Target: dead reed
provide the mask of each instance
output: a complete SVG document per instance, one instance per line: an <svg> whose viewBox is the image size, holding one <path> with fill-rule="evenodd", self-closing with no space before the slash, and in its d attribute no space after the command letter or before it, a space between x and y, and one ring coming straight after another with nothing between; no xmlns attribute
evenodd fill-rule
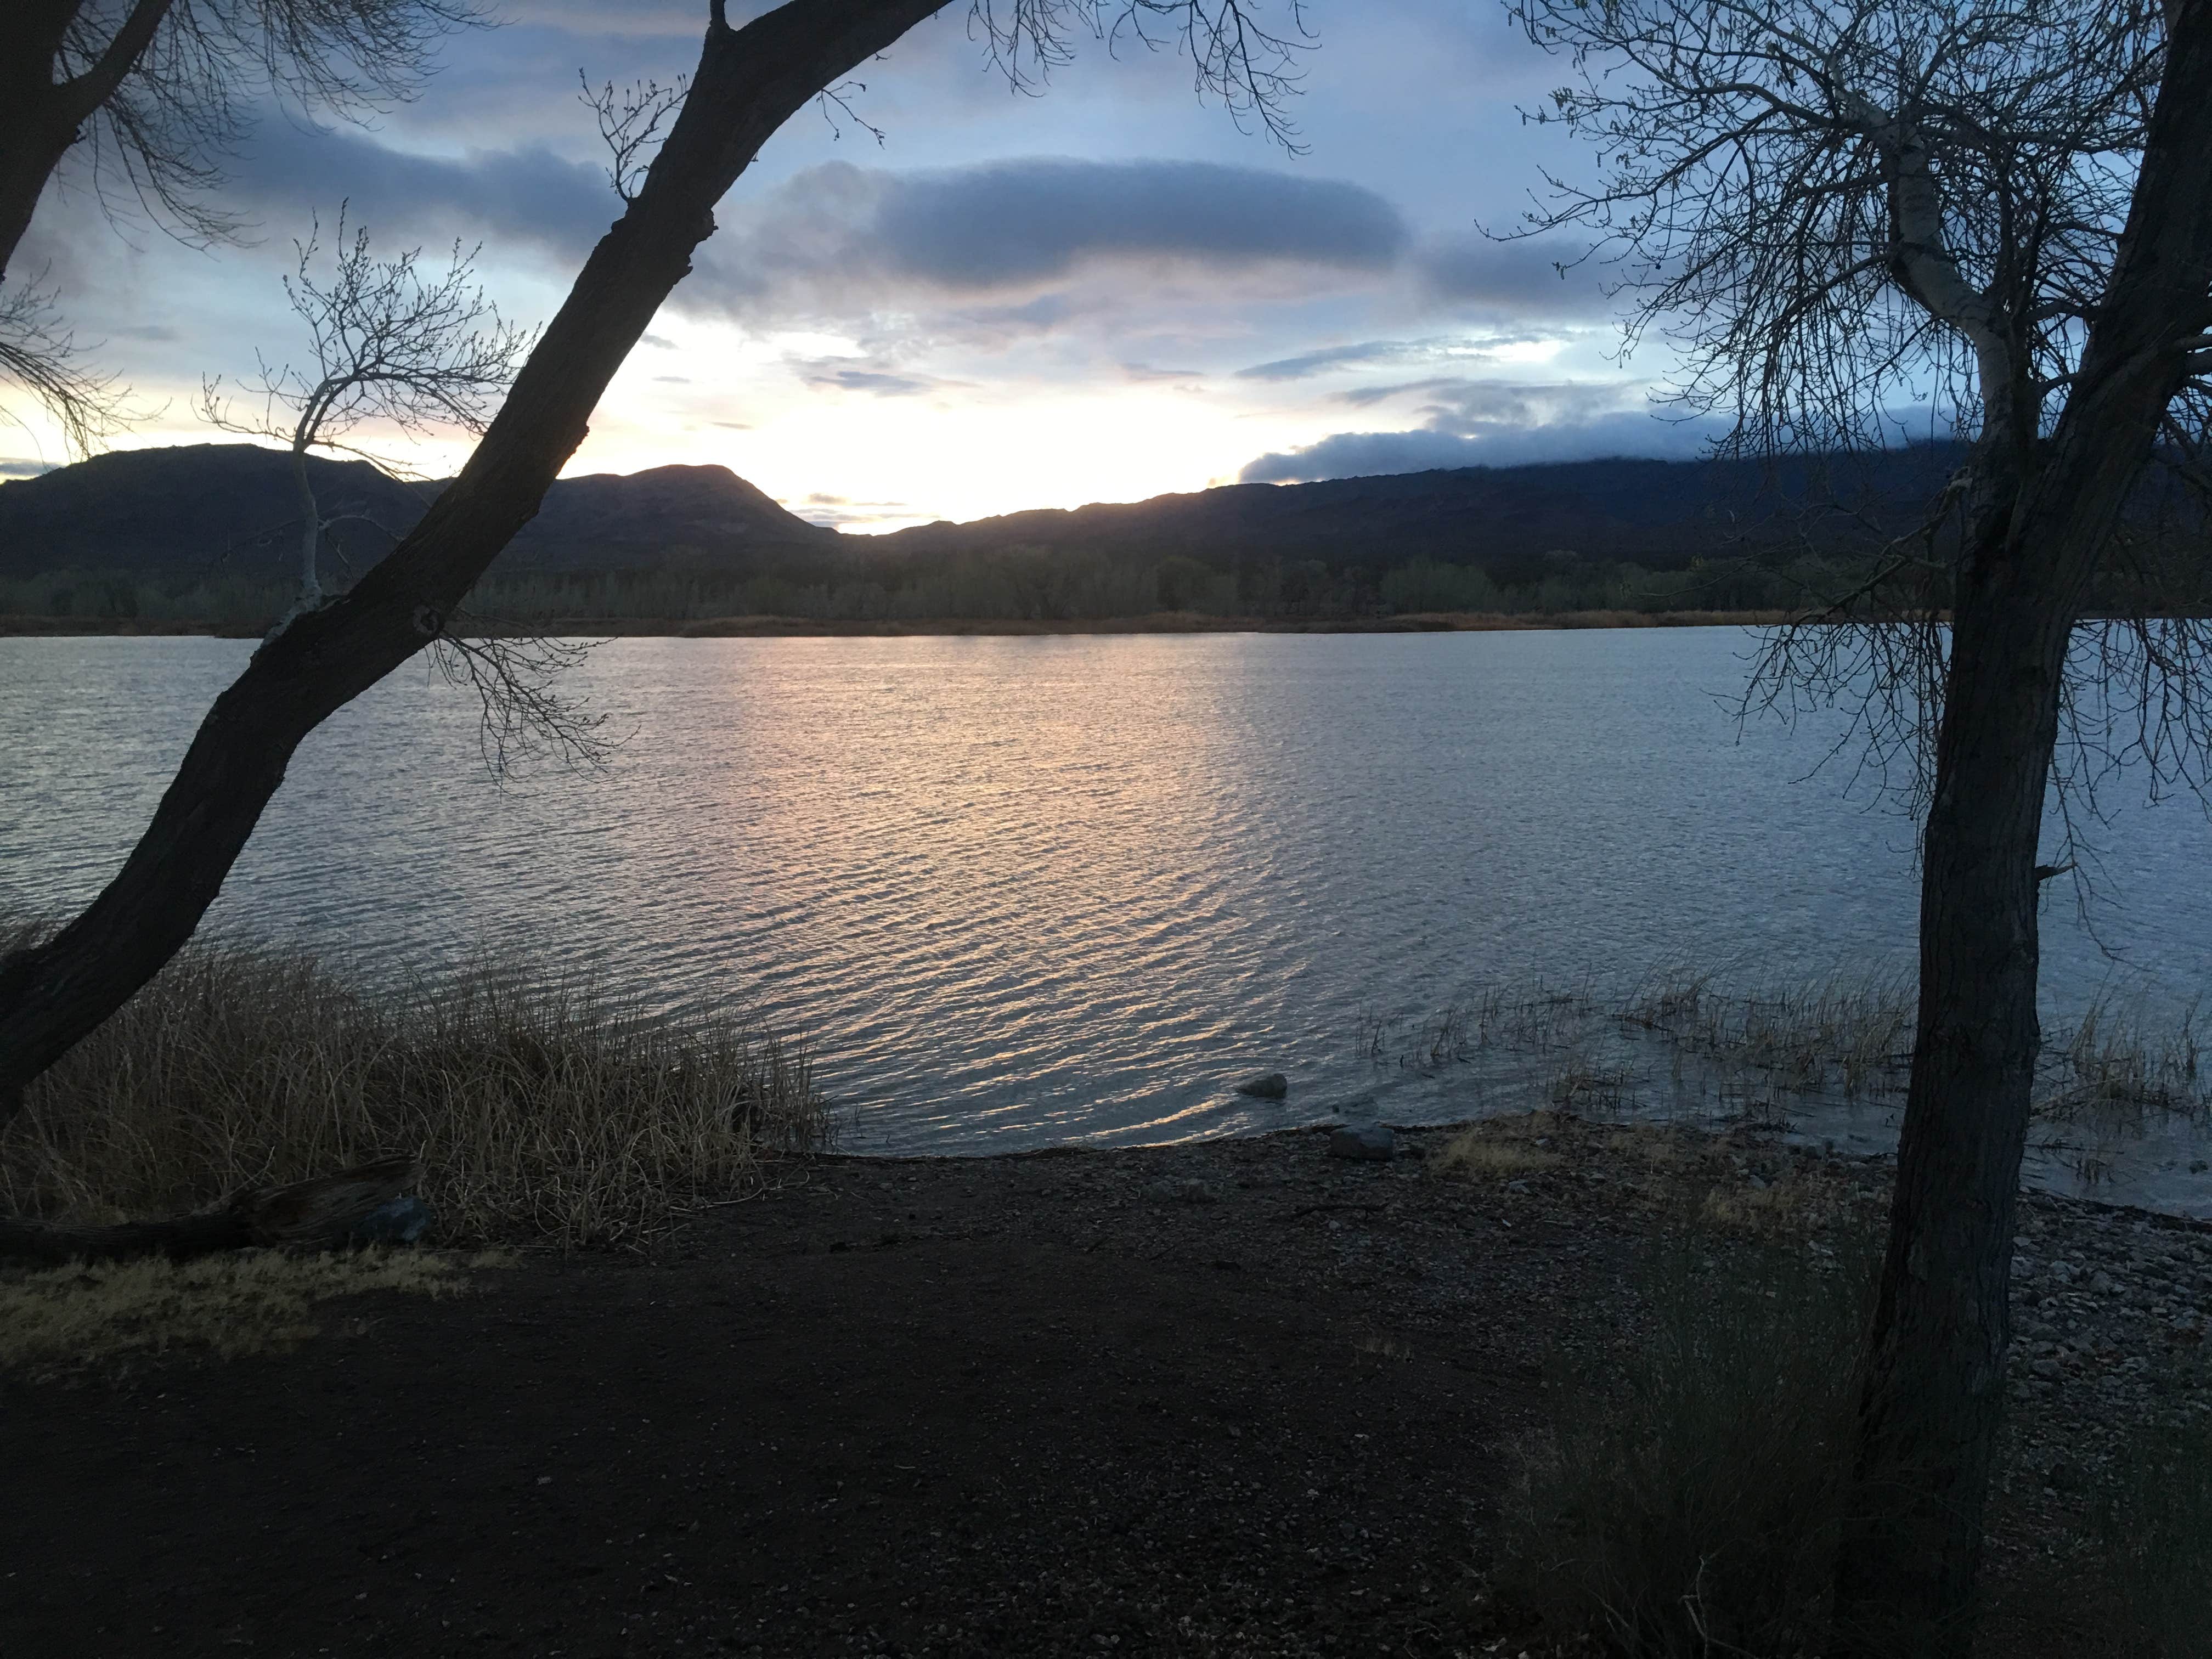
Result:
<svg viewBox="0 0 2212 1659"><path fill-rule="evenodd" d="M1370 1060L1432 1073L1487 1055L1526 1054L1536 1060L1529 1077L1539 1097L1560 1109L1596 1113L1636 1107L1652 1097L1679 1104L1693 1091L1734 1115L1785 1127L1797 1101L1902 1102L1909 1081L1917 1017L1916 988L1908 975L1721 990L1712 971L1681 968L1651 975L1623 993L1601 992L1588 981L1492 985L1468 994L1424 1020L1364 1015L1358 1040ZM2034 1111L2042 1121L2081 1125L2107 1133L2135 1134L2177 1120L2212 1126L2212 1073L2193 1006L2168 1029L2106 997L2093 1004L2075 1026L2049 1030L2039 1064ZM1662 1077L1650 1067L1650 1039L1662 1044L1668 1069Z"/></svg>
<svg viewBox="0 0 2212 1659"><path fill-rule="evenodd" d="M489 961L388 993L361 991L304 954L222 940L193 944L122 1010L32 1085L26 1109L0 1136L0 1207L34 1217L96 1220L178 1212L212 1201L240 1186L291 1182L386 1154L419 1153L431 1173L423 1195L438 1212L442 1241L638 1246L665 1231L688 1209L756 1188L765 1158L823 1145L830 1121L807 1057L730 1013L678 1023L655 1019L587 981L550 975L527 960Z"/></svg>

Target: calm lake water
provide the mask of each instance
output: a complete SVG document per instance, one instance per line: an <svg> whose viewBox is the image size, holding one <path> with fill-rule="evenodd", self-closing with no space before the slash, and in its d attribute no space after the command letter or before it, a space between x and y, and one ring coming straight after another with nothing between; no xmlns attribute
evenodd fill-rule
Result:
<svg viewBox="0 0 2212 1659"><path fill-rule="evenodd" d="M1836 725L1737 724L1752 635L1713 629L1429 635L622 641L599 647L574 683L629 737L606 772L494 786L476 758L474 703L413 665L311 738L218 904L214 921L376 971L433 965L486 943L524 942L672 1011L738 997L814 1044L856 1149L975 1152L1070 1140L1120 1144L1281 1127L1360 1095L1387 1121L1431 1121L1528 1103L1541 1083L1523 1056L1415 1065L1377 1032L1410 1033L1455 998L1585 981L1607 992L1680 965L1744 992L1911 970L1916 901L1912 826L1823 757ZM208 702L246 659L248 644L194 638L0 641L0 898L53 912L92 896L138 832ZM2059 1022L2109 991L2166 1019L2212 978L2212 829L2193 800L2149 806L2123 782L2097 835L2103 865L2085 915L2063 880L2045 907L2045 1001ZM1871 1145L1887 1119L1838 1107L1814 1131ZM1263 1067L1291 1078L1285 1103L1237 1096L1232 1084ZM2202 1207L2163 1146L2161 1201Z"/></svg>

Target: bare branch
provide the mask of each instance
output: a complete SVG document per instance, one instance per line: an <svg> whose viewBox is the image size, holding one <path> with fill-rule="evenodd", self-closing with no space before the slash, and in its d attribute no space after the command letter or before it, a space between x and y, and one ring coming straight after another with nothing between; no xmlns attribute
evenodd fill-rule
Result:
<svg viewBox="0 0 2212 1659"><path fill-rule="evenodd" d="M1925 808L1948 679L1943 630L1980 527L2002 523L2033 473L2036 451L2074 392L2086 343L2102 310L2164 66L2166 15L2155 0L1507 0L1528 38L1564 59L1568 78L1530 120L1564 122L1599 152L1595 183L1552 178L1512 236L1584 233L1628 303L1623 346L1663 343L1678 367L1666 394L1691 411L1729 422L1726 448L1747 454L1882 448L1897 441L1899 408L1918 408L1972 445L1964 469L1905 537L1887 527L1867 577L1767 640L1745 711L1778 713L1838 703L1850 713L1849 747L1916 814ZM2087 627L2063 705L2066 740L2053 783L2061 811L2090 822L2118 707L2168 710L2160 738L2139 725L2127 750L2163 788L2205 776L2204 754L2180 755L2210 735L2185 705L2203 684L2187 636L2106 635ZM2178 388L2158 458L2184 485L2212 484L2204 460L2212 386L2188 380ZM2172 586L2115 575L2097 591L2146 615L2179 616ZM2210 337L2179 342L2185 375L2212 374Z"/></svg>
<svg viewBox="0 0 2212 1659"><path fill-rule="evenodd" d="M2103 7L2057 0L1509 0L1509 10L1533 41L1564 57L1572 76L1529 120L1563 121L1599 150L1601 179L1592 185L1553 178L1516 234L1590 233L1636 308L1625 325L1629 348L1653 330L1681 363L1670 392L1693 412L1731 418L1731 447L1745 453L1882 447L1901 405L1945 410L1963 436L1981 437L1991 422L2033 433L2075 365L2125 210L2159 67L2163 22L2152 0Z"/></svg>
<svg viewBox="0 0 2212 1659"><path fill-rule="evenodd" d="M649 79L618 90L611 81L595 90L580 70L581 100L595 112L601 137L610 151L609 179L615 191L626 204L634 200L670 121L680 108L689 85L689 76L679 76L668 87Z"/></svg>
<svg viewBox="0 0 2212 1659"><path fill-rule="evenodd" d="M506 633L486 619L458 613L453 620L468 631L446 630L432 642L429 656L436 672L450 685L471 690L479 702L478 744L481 758L494 778L504 782L525 767L546 760L574 769L604 767L623 739L606 732L608 716L561 690L562 678L584 663L596 641Z"/></svg>
<svg viewBox="0 0 2212 1659"><path fill-rule="evenodd" d="M131 418L127 391L111 377L82 366L83 350L61 323L52 291L20 283L0 286L0 379L15 384L37 402L59 428L70 452L81 457L90 453ZM13 411L0 405L0 417L21 426L28 424Z"/></svg>
<svg viewBox="0 0 2212 1659"><path fill-rule="evenodd" d="M1115 49L1125 43L1150 51L1176 49L1190 61L1195 91L1220 100L1241 130L1256 129L1292 154L1304 153L1287 105L1301 90L1300 56L1316 42L1303 0L970 0L969 33L985 43L992 63L1018 93L1036 94L1054 70L1072 61L1073 37L1085 33ZM1280 22L1265 21L1279 12Z"/></svg>
<svg viewBox="0 0 2212 1659"><path fill-rule="evenodd" d="M252 125L253 106L268 94L301 120L326 114L356 119L416 95L430 73L438 46L447 34L485 21L474 0L84 0L63 33L51 74L84 135L65 167L78 170L109 213L144 217L190 243L234 239L242 222L210 198L223 180L222 163Z"/></svg>
<svg viewBox="0 0 2212 1659"><path fill-rule="evenodd" d="M505 322L473 281L473 252L455 245L446 272L428 278L419 269L420 249L378 261L365 228L348 235L345 208L341 205L331 271L321 274L319 222L296 247L296 270L283 282L292 307L307 325L311 367L275 366L262 359L246 412L235 411L216 379L203 382L201 416L221 430L281 441L289 448L303 530L300 600L276 629L323 602L316 559L325 521L308 480L305 457L316 448L356 455L398 477L406 467L354 441L352 434L365 426L416 441L442 428L483 433L538 333Z"/></svg>

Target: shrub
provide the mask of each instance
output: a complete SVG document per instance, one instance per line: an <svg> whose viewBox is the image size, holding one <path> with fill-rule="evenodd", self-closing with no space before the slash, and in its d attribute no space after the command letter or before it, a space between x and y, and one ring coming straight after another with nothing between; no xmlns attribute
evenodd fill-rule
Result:
<svg viewBox="0 0 2212 1659"><path fill-rule="evenodd" d="M1647 1279L1647 1321L1609 1382L1553 1384L1562 1409L1548 1432L1521 1444L1517 1475L1504 1507L1498 1577L1500 1592L1539 1617L1561 1642L1595 1641L1618 1653L1639 1656L1784 1655L1820 1650L1847 1489L1858 1370L1872 1279L1870 1253L1854 1249L1838 1268L1796 1250L1755 1248L1716 1249L1686 1234L1664 1244Z"/></svg>
<svg viewBox="0 0 2212 1659"><path fill-rule="evenodd" d="M425 1191L447 1239L638 1244L666 1230L686 1208L756 1183L763 1155L815 1147L828 1139L828 1111L805 1056L730 1016L669 1023L524 961L490 962L382 994L355 988L308 957L228 941L191 945L137 996L31 1086L25 1109L0 1137L0 1206L33 1217L94 1220L181 1212L246 1185L289 1182L387 1154L419 1153L430 1172Z"/></svg>

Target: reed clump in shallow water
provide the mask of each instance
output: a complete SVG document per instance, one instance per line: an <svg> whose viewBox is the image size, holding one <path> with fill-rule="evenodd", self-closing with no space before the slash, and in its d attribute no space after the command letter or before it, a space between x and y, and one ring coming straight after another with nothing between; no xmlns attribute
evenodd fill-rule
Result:
<svg viewBox="0 0 2212 1659"><path fill-rule="evenodd" d="M1486 1056L1526 1054L1540 1061L1530 1079L1547 1104L1584 1112L1638 1109L1656 1101L1679 1109L1690 1096L1720 1104L1723 1114L1786 1127L1797 1103L1821 1100L1887 1104L1902 1103L1909 1082L1917 1016L1915 985L1903 975L1721 990L1711 970L1676 969L1653 975L1624 994L1606 994L1584 982L1491 985L1467 994L1424 1021L1367 1014L1358 1040L1370 1060L1431 1073ZM2178 1121L2212 1127L2212 1077L2193 1007L2167 1028L2107 997L2093 1003L2075 1026L2049 1028L2039 1064L2033 1108L2038 1119L2125 1136ZM1662 1077L1649 1065L1649 1039L1662 1044L1668 1068Z"/></svg>
<svg viewBox="0 0 2212 1659"><path fill-rule="evenodd" d="M671 1022L526 959L484 960L454 974L386 992L359 990L307 955L216 940L191 945L126 1006L32 1085L24 1111L0 1136L0 1208L40 1218L97 1220L175 1213L209 1203L240 1187L292 1182L392 1153L420 1154L442 1240L637 1246L665 1231L689 1208L757 1188L765 1158L825 1145L831 1122L807 1056L732 1014Z"/></svg>

